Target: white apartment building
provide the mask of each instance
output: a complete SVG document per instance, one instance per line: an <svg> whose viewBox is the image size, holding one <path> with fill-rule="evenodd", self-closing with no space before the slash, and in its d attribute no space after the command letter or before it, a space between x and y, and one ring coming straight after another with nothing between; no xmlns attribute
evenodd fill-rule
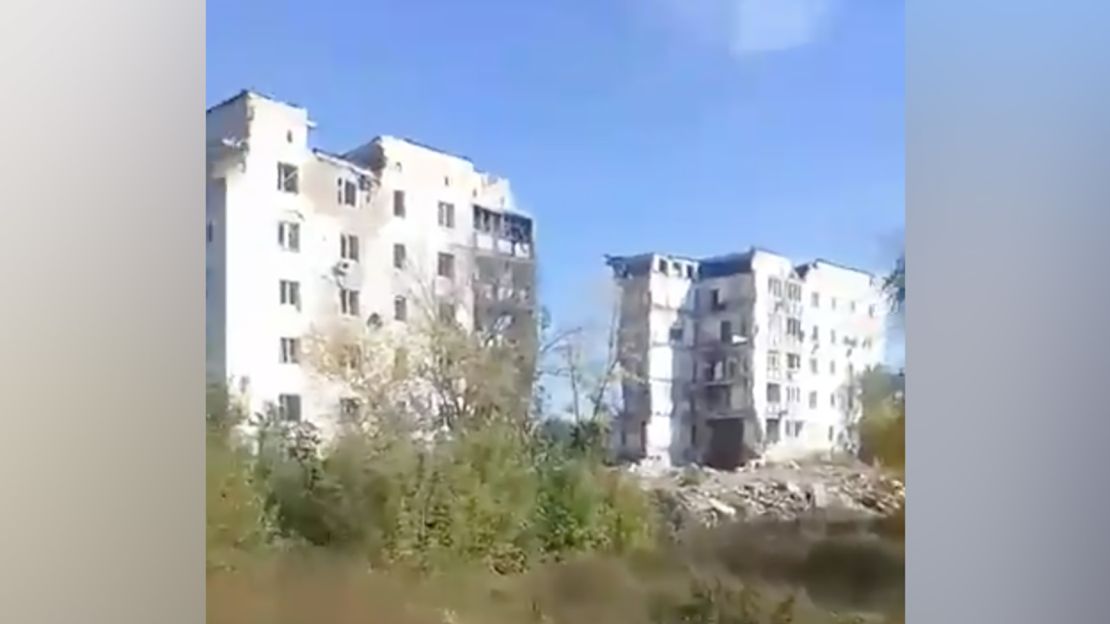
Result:
<svg viewBox="0 0 1110 624"><path fill-rule="evenodd" d="M754 248L744 253L701 259L653 253L608 259L621 294L620 338L622 365L632 376L623 383L623 410L613 430L613 448L620 457L677 463L696 462L730 468L756 457L783 459L825 453L844 445L860 410L854 382L861 372L884 361L886 308L880 277L820 259L799 265L780 255Z"/></svg>
<svg viewBox="0 0 1110 624"><path fill-rule="evenodd" d="M210 382L224 383L247 400L252 413L275 408L288 419L310 421L327 431L335 416L358 405L339 387L322 382L305 367L300 354L305 333L338 324L364 324L373 327L408 322L433 299L440 315L449 315L468 329L506 317L520 327L529 328L534 305L534 220L516 206L508 180L477 170L471 161L403 139L384 135L341 155L310 148L309 135L314 126L306 110L247 90L207 110L206 251L206 367Z"/></svg>

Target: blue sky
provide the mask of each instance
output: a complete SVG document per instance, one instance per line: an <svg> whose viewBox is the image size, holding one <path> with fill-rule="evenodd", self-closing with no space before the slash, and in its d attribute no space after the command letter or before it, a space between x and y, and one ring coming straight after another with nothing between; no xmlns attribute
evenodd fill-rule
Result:
<svg viewBox="0 0 1110 624"><path fill-rule="evenodd" d="M510 177L519 202L538 218L542 296L558 322L571 323L597 314L596 297L606 278L602 254L663 250L695 256L745 249L753 243L802 259L818 256L871 270L886 270L892 263L904 224L904 39L902 2L895 0L567 0L544 2L497 0L386 2L382 0L295 2L245 0L207 4L207 100L210 105L247 86L306 106L317 123L315 145L339 151L379 134L406 136L472 158L479 167Z"/></svg>

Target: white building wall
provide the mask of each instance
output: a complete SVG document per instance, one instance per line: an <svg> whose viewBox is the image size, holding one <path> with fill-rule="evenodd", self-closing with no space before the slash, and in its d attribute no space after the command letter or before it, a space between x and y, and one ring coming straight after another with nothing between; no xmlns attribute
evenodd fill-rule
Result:
<svg viewBox="0 0 1110 624"><path fill-rule="evenodd" d="M859 415L858 401L849 397L848 389L861 372L884 361L885 306L879 280L870 274L818 260L799 268L785 256L752 249L744 269L716 277L678 278L668 255L634 256L639 272L650 262L650 272L621 280L626 297L633 293L657 304L650 313L626 314L621 323L642 328L651 335L650 407L634 406L622 418L637 424L648 434L642 449L651 456L666 454L673 460L704 456L708 448L709 420L743 418L745 445L760 449L767 458L782 459L829 452L845 443L845 433ZM708 360L722 358L717 375L732 359L727 386L730 403L726 409L706 407L707 386L721 386L721 382L706 382ZM678 400L683 382L696 378L691 390L697 397L696 410L689 410L689 401ZM721 322L727 320L740 343L723 348ZM669 330L682 317L686 330L680 341L671 340ZM787 331L789 318L797 319L803 336L799 338ZM768 384L777 384L779 401L770 400ZM682 300L683 314L668 309L675 300ZM709 303L714 289L722 306L716 310ZM660 273L660 262L667 262L668 274ZM681 260L696 267L698 261ZM649 288L650 296L639 294Z"/></svg>
<svg viewBox="0 0 1110 624"><path fill-rule="evenodd" d="M322 381L302 364L280 363L280 338L300 338L344 324L365 325L373 313L385 324L393 323L395 296L406 296L410 321L437 295L455 297L457 318L466 327L472 326L471 268L474 237L472 204L478 202L490 210L516 211L507 182L476 171L470 161L388 136L377 141L389 164L381 174L380 186L372 192L358 185L358 178L371 173L353 157L346 159L317 152L307 146L311 123L304 109L247 93L209 111L207 121L209 147L208 216L214 235L207 247L209 376L214 381L225 381L247 397L251 411L262 412L282 394L301 395L302 417L330 433L344 388ZM343 234L358 236L359 258L342 277L336 274ZM278 221L300 223L300 252L286 251L278 245ZM297 166L300 190L294 194L278 189L278 162ZM279 282L284 279L300 283L301 309L280 305ZM359 313L356 318L340 314L339 286L359 290ZM455 280L436 277L439 252L455 255ZM338 179L356 182L357 205L345 205L338 195ZM454 203L454 228L442 227L438 222L439 202ZM404 243L409 264L405 271L393 268L393 244ZM405 217L393 215L394 190L405 191Z"/></svg>

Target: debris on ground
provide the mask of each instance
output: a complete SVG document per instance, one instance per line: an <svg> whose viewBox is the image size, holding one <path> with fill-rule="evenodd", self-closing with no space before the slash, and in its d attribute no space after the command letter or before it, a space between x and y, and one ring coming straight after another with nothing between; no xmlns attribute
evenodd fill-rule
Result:
<svg viewBox="0 0 1110 624"><path fill-rule="evenodd" d="M696 524L708 527L727 520L760 520L791 521L820 514L830 517L870 519L891 515L903 507L906 488L901 480L879 469L860 464L827 463L763 465L724 471L702 466L669 467L661 464L645 462L625 468L656 498L674 526Z"/></svg>

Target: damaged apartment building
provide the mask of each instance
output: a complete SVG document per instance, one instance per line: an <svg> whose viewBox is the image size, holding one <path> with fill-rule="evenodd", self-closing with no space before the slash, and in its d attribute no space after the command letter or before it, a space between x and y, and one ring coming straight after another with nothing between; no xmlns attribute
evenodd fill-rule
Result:
<svg viewBox="0 0 1110 624"><path fill-rule="evenodd" d="M306 109L246 90L206 111L206 351L209 382L225 383L247 400L252 413L273 409L287 419L309 421L327 430L334 417L360 410L358 399L341 387L320 381L306 369L302 352L306 333L331 326L377 327L408 324L427 311L468 328L496 328L520 341L534 340L535 227L533 219L516 205L508 180L476 169L470 160L400 138L381 136L342 154L310 148L309 134L314 127Z"/></svg>
<svg viewBox="0 0 1110 624"><path fill-rule="evenodd" d="M799 265L778 254L755 248L746 252L698 260L657 253L607 258L620 292L619 350L623 370L623 409L612 429L614 453L626 460L648 459L675 464L695 462L728 469L754 458L787 459L826 453L848 444L860 410L857 393L859 373L884 361L886 305L880 277L820 259Z"/></svg>

